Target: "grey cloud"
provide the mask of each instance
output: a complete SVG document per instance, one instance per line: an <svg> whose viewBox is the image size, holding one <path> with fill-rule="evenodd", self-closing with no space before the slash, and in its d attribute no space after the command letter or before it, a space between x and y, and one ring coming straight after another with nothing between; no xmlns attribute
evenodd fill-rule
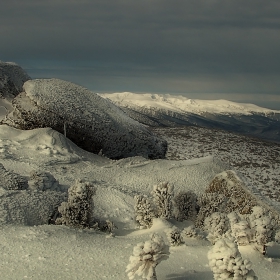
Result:
<svg viewBox="0 0 280 280"><path fill-rule="evenodd" d="M125 0L84 0L80 1L68 0L55 0L45 1L37 0L13 1L2 0L0 14L1 60L14 60L31 71L30 75L57 75L85 83L85 77L94 77L100 89L102 80L105 89L116 87L116 91L127 86L127 90L133 89L161 91L165 89L177 91L216 92L261 92L265 86L268 92L280 95L279 84L275 78L280 72L279 60L280 56L280 2L271 0L237 0L233 1L221 0L143 0L139 1Z"/></svg>

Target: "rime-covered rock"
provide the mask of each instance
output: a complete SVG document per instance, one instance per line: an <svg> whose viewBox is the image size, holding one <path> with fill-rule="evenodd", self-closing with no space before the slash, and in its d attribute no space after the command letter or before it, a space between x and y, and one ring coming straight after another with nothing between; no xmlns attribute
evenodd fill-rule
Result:
<svg viewBox="0 0 280 280"><path fill-rule="evenodd" d="M244 184L236 174L233 170L230 170L217 174L210 184L208 188L206 189L206 193L210 193L224 195L228 200L225 208L216 211L224 211L225 213L229 213L235 211L237 211L242 214L248 214L252 212L252 208L258 204L257 200L247 189Z"/></svg>
<svg viewBox="0 0 280 280"><path fill-rule="evenodd" d="M28 181L22 176L13 172L6 170L4 166L0 163L0 187L1 187L8 190L23 190L28 188Z"/></svg>
<svg viewBox="0 0 280 280"><path fill-rule="evenodd" d="M69 82L56 79L39 79L27 81L23 86L24 92L20 93L13 101L14 110L7 116L3 122L11 126L22 129L32 129L40 127L50 127L64 134L77 145L86 150L95 153L99 153L102 149L102 154L110 158L118 159L137 155L152 159L161 158L165 156L167 145L166 141L155 136L144 126L133 120L123 113L123 111L109 101L90 91L82 87Z"/></svg>
<svg viewBox="0 0 280 280"><path fill-rule="evenodd" d="M14 63L0 61L0 97L13 97L17 95L21 92L22 92L22 87L24 83L25 82L31 78L26 74L22 68Z"/></svg>

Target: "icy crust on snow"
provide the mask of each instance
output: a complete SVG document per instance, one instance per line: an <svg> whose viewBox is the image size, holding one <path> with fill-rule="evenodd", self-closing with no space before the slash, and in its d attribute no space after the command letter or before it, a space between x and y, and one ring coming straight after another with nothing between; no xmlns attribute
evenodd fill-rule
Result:
<svg viewBox="0 0 280 280"><path fill-rule="evenodd" d="M8 62L4 62L0 61L0 97L13 97L22 92L22 87L25 81L29 80L30 78L24 71L22 68L14 63Z"/></svg>
<svg viewBox="0 0 280 280"><path fill-rule="evenodd" d="M160 109L168 110L178 112L183 112L190 113L201 114L206 112L219 114L220 113L232 113L236 114L249 115L253 113L280 113L280 111L263 108L253 104L242 103L238 103L225 100L208 100L190 99L181 95L177 96L168 94L150 94L152 93L139 94L128 92L124 92L120 93L114 93L110 94L106 93L99 95L109 99L118 105L131 108L135 107L139 107L151 109L155 108Z"/></svg>
<svg viewBox="0 0 280 280"><path fill-rule="evenodd" d="M119 158L139 155L153 159L158 158L164 158L166 150L166 141L155 136L145 127L127 116L116 106L109 101L82 87L69 82L56 79L39 79L26 82L23 87L25 91L16 97L13 101L14 111L7 116L3 123L22 129L31 129L39 127L50 127L62 133L66 133L66 136L79 146L88 151L96 153L100 152L110 158Z"/></svg>

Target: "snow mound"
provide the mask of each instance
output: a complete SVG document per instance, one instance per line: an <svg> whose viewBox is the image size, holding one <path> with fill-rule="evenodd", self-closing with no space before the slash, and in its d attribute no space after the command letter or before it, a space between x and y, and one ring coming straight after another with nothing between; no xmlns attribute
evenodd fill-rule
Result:
<svg viewBox="0 0 280 280"><path fill-rule="evenodd" d="M22 92L22 87L24 83L25 82L31 78L26 74L22 68L14 63L0 61L0 96L3 97L13 97Z"/></svg>
<svg viewBox="0 0 280 280"><path fill-rule="evenodd" d="M13 101L14 111L7 115L3 122L11 126L22 129L31 129L41 127L50 127L64 134L81 148L94 153L102 152L105 156L116 159L120 158L140 155L151 159L164 158L167 146L166 141L155 136L145 127L127 116L116 106L109 101L90 91L82 87L69 82L56 79L39 79L27 81L23 87L25 92L18 95Z"/></svg>
<svg viewBox="0 0 280 280"><path fill-rule="evenodd" d="M36 157L36 162L37 166L44 164L51 165L57 163L72 163L80 160L86 153L78 147L75 144L58 132L50 128L41 128L25 131L4 125L0 125L0 154L2 158L15 160L22 162L28 162Z"/></svg>

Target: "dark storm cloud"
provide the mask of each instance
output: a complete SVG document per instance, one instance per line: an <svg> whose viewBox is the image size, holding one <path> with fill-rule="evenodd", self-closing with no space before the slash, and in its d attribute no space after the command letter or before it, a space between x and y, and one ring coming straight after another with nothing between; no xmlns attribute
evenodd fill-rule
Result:
<svg viewBox="0 0 280 280"><path fill-rule="evenodd" d="M25 67L31 76L56 76L77 82L96 90L118 91L122 90L141 91L211 93L255 93L280 94L279 74L280 44L280 1L238 0L143 0L139 1L127 0L103 0L79 1L51 0L47 1L29 0L22 1L2 0L0 14L0 46L1 60L13 60Z"/></svg>

